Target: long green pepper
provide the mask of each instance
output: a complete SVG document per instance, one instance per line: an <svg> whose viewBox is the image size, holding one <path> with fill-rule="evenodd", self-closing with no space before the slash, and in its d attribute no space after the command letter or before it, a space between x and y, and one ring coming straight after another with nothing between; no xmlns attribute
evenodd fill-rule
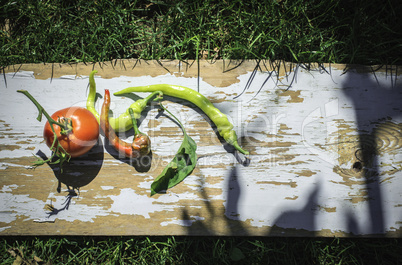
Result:
<svg viewBox="0 0 402 265"><path fill-rule="evenodd" d="M113 94L115 95L120 95L128 93L137 92L148 92L159 93L161 92L166 95L186 100L192 103L202 110L211 120L216 126L219 133L225 140L227 142L233 146L240 152L246 155L249 155L249 152L241 148L238 143L236 133L233 129L233 125L229 121L226 115L224 114L217 108L204 96L196 91L186 87L174 85L163 84L143 86L133 87L129 87Z"/></svg>
<svg viewBox="0 0 402 265"><path fill-rule="evenodd" d="M141 113L146 107L149 101L157 94L162 95L161 91L155 91L144 99L140 99L131 104L129 108L126 111L116 118L109 118L109 122L111 126L115 131L120 132L124 132L129 130L133 127L132 118L129 109L133 111L135 119L139 119L141 117ZM97 70L93 70L90 74L89 79L89 93L87 98L86 107L89 111L91 111L96 118L99 124L100 120L100 116L98 112L95 107L96 93L96 84L93 76L97 73Z"/></svg>

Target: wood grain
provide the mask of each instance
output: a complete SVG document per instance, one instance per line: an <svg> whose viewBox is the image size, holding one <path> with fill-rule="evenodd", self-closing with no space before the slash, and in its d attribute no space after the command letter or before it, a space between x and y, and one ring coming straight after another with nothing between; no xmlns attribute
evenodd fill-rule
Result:
<svg viewBox="0 0 402 265"><path fill-rule="evenodd" d="M374 67L335 65L313 65L308 69L290 63L245 61L201 61L199 69L195 62L121 60L91 65L79 64L38 64L9 66L0 80L0 90L4 100L0 106L0 235L243 235L276 236L376 236L401 237L402 211L401 189L402 181L402 111L400 103L402 98L402 84L395 68L389 67L370 72ZM42 138L43 122L36 121L37 111L31 102L15 90L26 89L51 113L61 108L72 106L85 106L88 89L88 75L93 68L97 69L96 83L99 95L107 88L114 92L129 86L167 83L186 86L199 91L209 98L233 123L242 146L251 152L250 161L238 154L217 135L214 125L191 103L167 97L165 106L181 120L190 136L197 142L198 163L192 174L181 183L165 193L150 197L150 186L153 180L173 157L181 143L182 135L180 128L154 105L146 109L140 123L140 129L151 137L153 154L137 161L120 158L101 134L97 145L87 154L70 162L61 174L57 166L46 165L33 169L28 168L34 159L33 155L48 157L50 153ZM112 97L113 116L119 115L134 101L130 97ZM133 131L120 135L125 140L132 141ZM101 97L96 106L99 111L102 101Z"/></svg>

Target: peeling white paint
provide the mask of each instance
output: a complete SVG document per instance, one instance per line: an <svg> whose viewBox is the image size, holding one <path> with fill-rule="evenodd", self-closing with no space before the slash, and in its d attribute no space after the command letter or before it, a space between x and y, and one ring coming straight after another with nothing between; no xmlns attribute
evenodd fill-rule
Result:
<svg viewBox="0 0 402 265"><path fill-rule="evenodd" d="M76 221L85 222L94 222L97 217L108 216L109 212L104 210L103 206L90 206L80 203L79 198L75 197L72 197L68 209L64 209L64 208L68 202L68 196L54 196L54 200L52 202L52 206L55 208L53 215L49 209L44 214L44 210L42 208L42 215L34 220L38 220L60 220L64 220L70 222Z"/></svg>
<svg viewBox="0 0 402 265"><path fill-rule="evenodd" d="M116 187L110 186L102 186L100 187L104 190L112 190Z"/></svg>
<svg viewBox="0 0 402 265"><path fill-rule="evenodd" d="M25 220L30 220L35 219L39 217L43 214L43 206L44 206L43 202L29 197L29 195L14 195L10 192L0 193L0 201L2 202L0 205L0 223L4 223L8 224L14 221L19 217Z"/></svg>
<svg viewBox="0 0 402 265"><path fill-rule="evenodd" d="M193 173L179 185L187 185L192 192L178 193L173 189L166 194L151 197L143 191L148 190L156 175L155 164L164 165L170 162L181 143L183 136L179 128L169 119L163 116L156 118L158 112L154 107L143 120L140 129L150 135L155 156L151 169L145 173L132 172L137 178L144 178L137 187L121 189L119 195L110 195L108 191L115 190L115 186L101 185L102 192L96 195L99 199L110 198L113 202L108 210L100 206L88 206L72 198L73 205L67 210L59 212L54 218L70 221L94 222L97 217L112 215L135 215L150 219L155 214L189 208L181 202L191 200L199 204L206 200L200 193L203 189L221 191L206 195L208 200L217 201L224 207L226 217L233 220L249 222L251 226L263 228L275 225L285 228L313 230L348 231L355 229L357 234L368 234L373 232L372 224L365 221L370 219L370 201L364 200L354 203L347 199L357 195L366 186L361 184L345 185L343 177L333 172L336 165L351 169L353 161L340 165L338 152L340 137L339 125L348 125L351 130L343 135L352 136L357 134L356 118L363 117L367 123L359 126L369 132L375 127L374 123L393 114L391 122L402 123L400 102L389 100L401 96L400 77L396 87L392 87L385 73L377 73L375 77L333 69L331 75L315 72L299 71L297 81L285 92L286 87L291 81L282 80L284 86L278 88L275 78L266 82L267 73L256 73L252 85L238 100L231 96L239 94L247 84L251 73L239 76L239 83L223 88L216 88L200 80L200 90L205 96L226 100L214 105L227 114L237 133L253 150L250 165L241 166L232 153L228 153L223 144L216 140L215 133L207 122L203 128L197 128L192 122L202 120L203 116L196 110L185 108L180 104L172 103L165 104L183 123L188 131L193 130L191 135L198 143L206 135L211 135L211 142L204 142L198 146L197 174ZM35 79L33 72L6 73L8 88L2 91L2 95L10 99L0 106L0 134L5 134L11 127L13 135L0 138L0 145L17 145L18 149L0 151L0 159L26 157L40 151L47 155L51 153L41 138L44 122L35 121L37 110L24 95L16 93L16 89L27 89L51 114L62 106L85 106L88 81L87 76L65 76L48 81ZM380 177L384 181L380 187L382 212L385 230L389 231L401 228L400 214L396 205L402 205L400 188L402 184L400 165L402 154L398 148L395 152L378 156ZM14 186L3 186L0 192L0 222L9 223L21 215L28 220L44 220L44 202L33 199L26 195L13 195ZM166 74L156 77L122 77L109 79L96 78L98 92L102 94L104 88L112 88L117 91L132 85L143 85L166 83L181 85L196 89L198 80ZM203 216L190 215L190 220L180 220L181 216L159 220L161 226L175 225L190 226L195 222L209 221ZM112 97L112 108L115 117L125 111L132 99L121 97ZM55 208L63 207L64 196L51 194ZM104 160L102 167L123 166L123 160ZM358 96L353 89L361 86L371 92L376 98L367 97L363 90ZM0 163L0 171L22 166L11 163ZM372 109L362 109L358 100L376 107ZM172 135L158 135L167 128L172 128ZM336 208L336 212L328 212L319 207L324 205L329 208ZM375 106L376 102L388 102L381 108ZM393 175L386 173L395 167L399 170ZM88 190L85 196L94 196ZM394 160L398 165L388 165ZM97 106L99 112L101 105L98 101ZM127 137L127 141L132 140L132 135ZM263 89L256 95L263 84ZM302 174L307 171L312 175Z"/></svg>
<svg viewBox="0 0 402 265"><path fill-rule="evenodd" d="M0 227L0 232L2 232L12 227L10 226L3 226L5 227Z"/></svg>
<svg viewBox="0 0 402 265"><path fill-rule="evenodd" d="M59 78L61 79L71 80L75 80L79 78L85 79L90 77L89 76L85 76L84 78L84 76L68 75L64 75Z"/></svg>
<svg viewBox="0 0 402 265"><path fill-rule="evenodd" d="M183 220L176 218L167 218L167 221L161 222L160 225L163 226L167 226L173 224L187 227L192 225L193 223L197 221L202 221L206 219L204 217L196 216L190 216L191 219L187 220Z"/></svg>
<svg viewBox="0 0 402 265"><path fill-rule="evenodd" d="M12 190L17 188L19 186L14 184L13 184L11 185L5 185L2 187L1 192L11 192Z"/></svg>
<svg viewBox="0 0 402 265"><path fill-rule="evenodd" d="M121 190L119 196L112 195L108 196L113 200L110 210L113 213L118 213L128 215L140 215L146 218L151 218L150 214L158 212L168 211L172 211L176 208L181 206L175 204L185 199L188 200L194 199L197 197L195 194L187 193L177 194L173 193L169 193L162 195L158 198L151 197L147 194L148 195L140 195L136 193L136 191L130 188L126 188ZM159 199L163 197L163 200Z"/></svg>

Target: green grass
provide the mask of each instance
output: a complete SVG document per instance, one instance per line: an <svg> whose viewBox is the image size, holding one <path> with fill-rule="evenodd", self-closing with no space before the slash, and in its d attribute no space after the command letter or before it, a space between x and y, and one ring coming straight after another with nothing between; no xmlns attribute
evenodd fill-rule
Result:
<svg viewBox="0 0 402 265"><path fill-rule="evenodd" d="M199 58L216 59L259 59L282 60L300 63L393 64L402 64L402 33L397 26L401 24L402 5L399 0L382 1L378 0L295 0L291 1L279 0L264 1L258 0L245 1L241 0L222 1L204 0L187 1L179 0L143 1L85 1L81 0L61 1L15 0L17 1L1 1L0 31L0 66L25 63L54 63L99 62L125 58L194 60Z"/></svg>
<svg viewBox="0 0 402 265"><path fill-rule="evenodd" d="M387 64L402 65L402 33L398 27L402 22L402 5L399 0L292 0L251 1L237 0L201 0L189 1L179 0L139 1L26 0L2 1L0 3L0 67L16 64L31 63L90 63L129 58L152 59L174 59L185 61L203 58L212 61L219 59L257 59L280 60L302 63ZM2 237L0 241L0 259L2 264L12 264L22 252L24 261L42 264L117 264L124 263L151 264L337 264L402 264L401 240L393 239L252 238L248 237L32 237Z"/></svg>
<svg viewBox="0 0 402 265"><path fill-rule="evenodd" d="M22 256L27 263L40 259L42 264L388 264L393 265L402 263L401 241L394 239L360 239L354 240L329 238L325 239L281 238L201 237L196 238L188 237L63 237L59 238L5 238L0 241L1 250L0 259L3 264L12 264L16 259L15 254Z"/></svg>

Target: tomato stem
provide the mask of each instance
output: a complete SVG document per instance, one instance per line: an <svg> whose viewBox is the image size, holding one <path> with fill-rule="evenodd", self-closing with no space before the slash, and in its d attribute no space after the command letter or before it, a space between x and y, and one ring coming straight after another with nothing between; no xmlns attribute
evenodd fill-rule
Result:
<svg viewBox="0 0 402 265"><path fill-rule="evenodd" d="M72 125L71 119L65 118L60 118L56 122L36 100L27 90L17 90L17 92L21 93L28 97L34 104L37 108L39 112L37 118L38 122L42 120L42 115L44 115L48 121L51 129L54 135L54 139L51 147L49 148L54 152L49 159L45 160L38 158L38 161L34 162L33 167L37 167L46 163L55 164L60 163L60 169L62 172L62 164L66 161L70 160L71 156L61 145L58 140L57 134L54 129L54 125L58 125L61 129L60 133L65 135L71 132L73 128ZM51 162L56 154L60 158L54 162Z"/></svg>

